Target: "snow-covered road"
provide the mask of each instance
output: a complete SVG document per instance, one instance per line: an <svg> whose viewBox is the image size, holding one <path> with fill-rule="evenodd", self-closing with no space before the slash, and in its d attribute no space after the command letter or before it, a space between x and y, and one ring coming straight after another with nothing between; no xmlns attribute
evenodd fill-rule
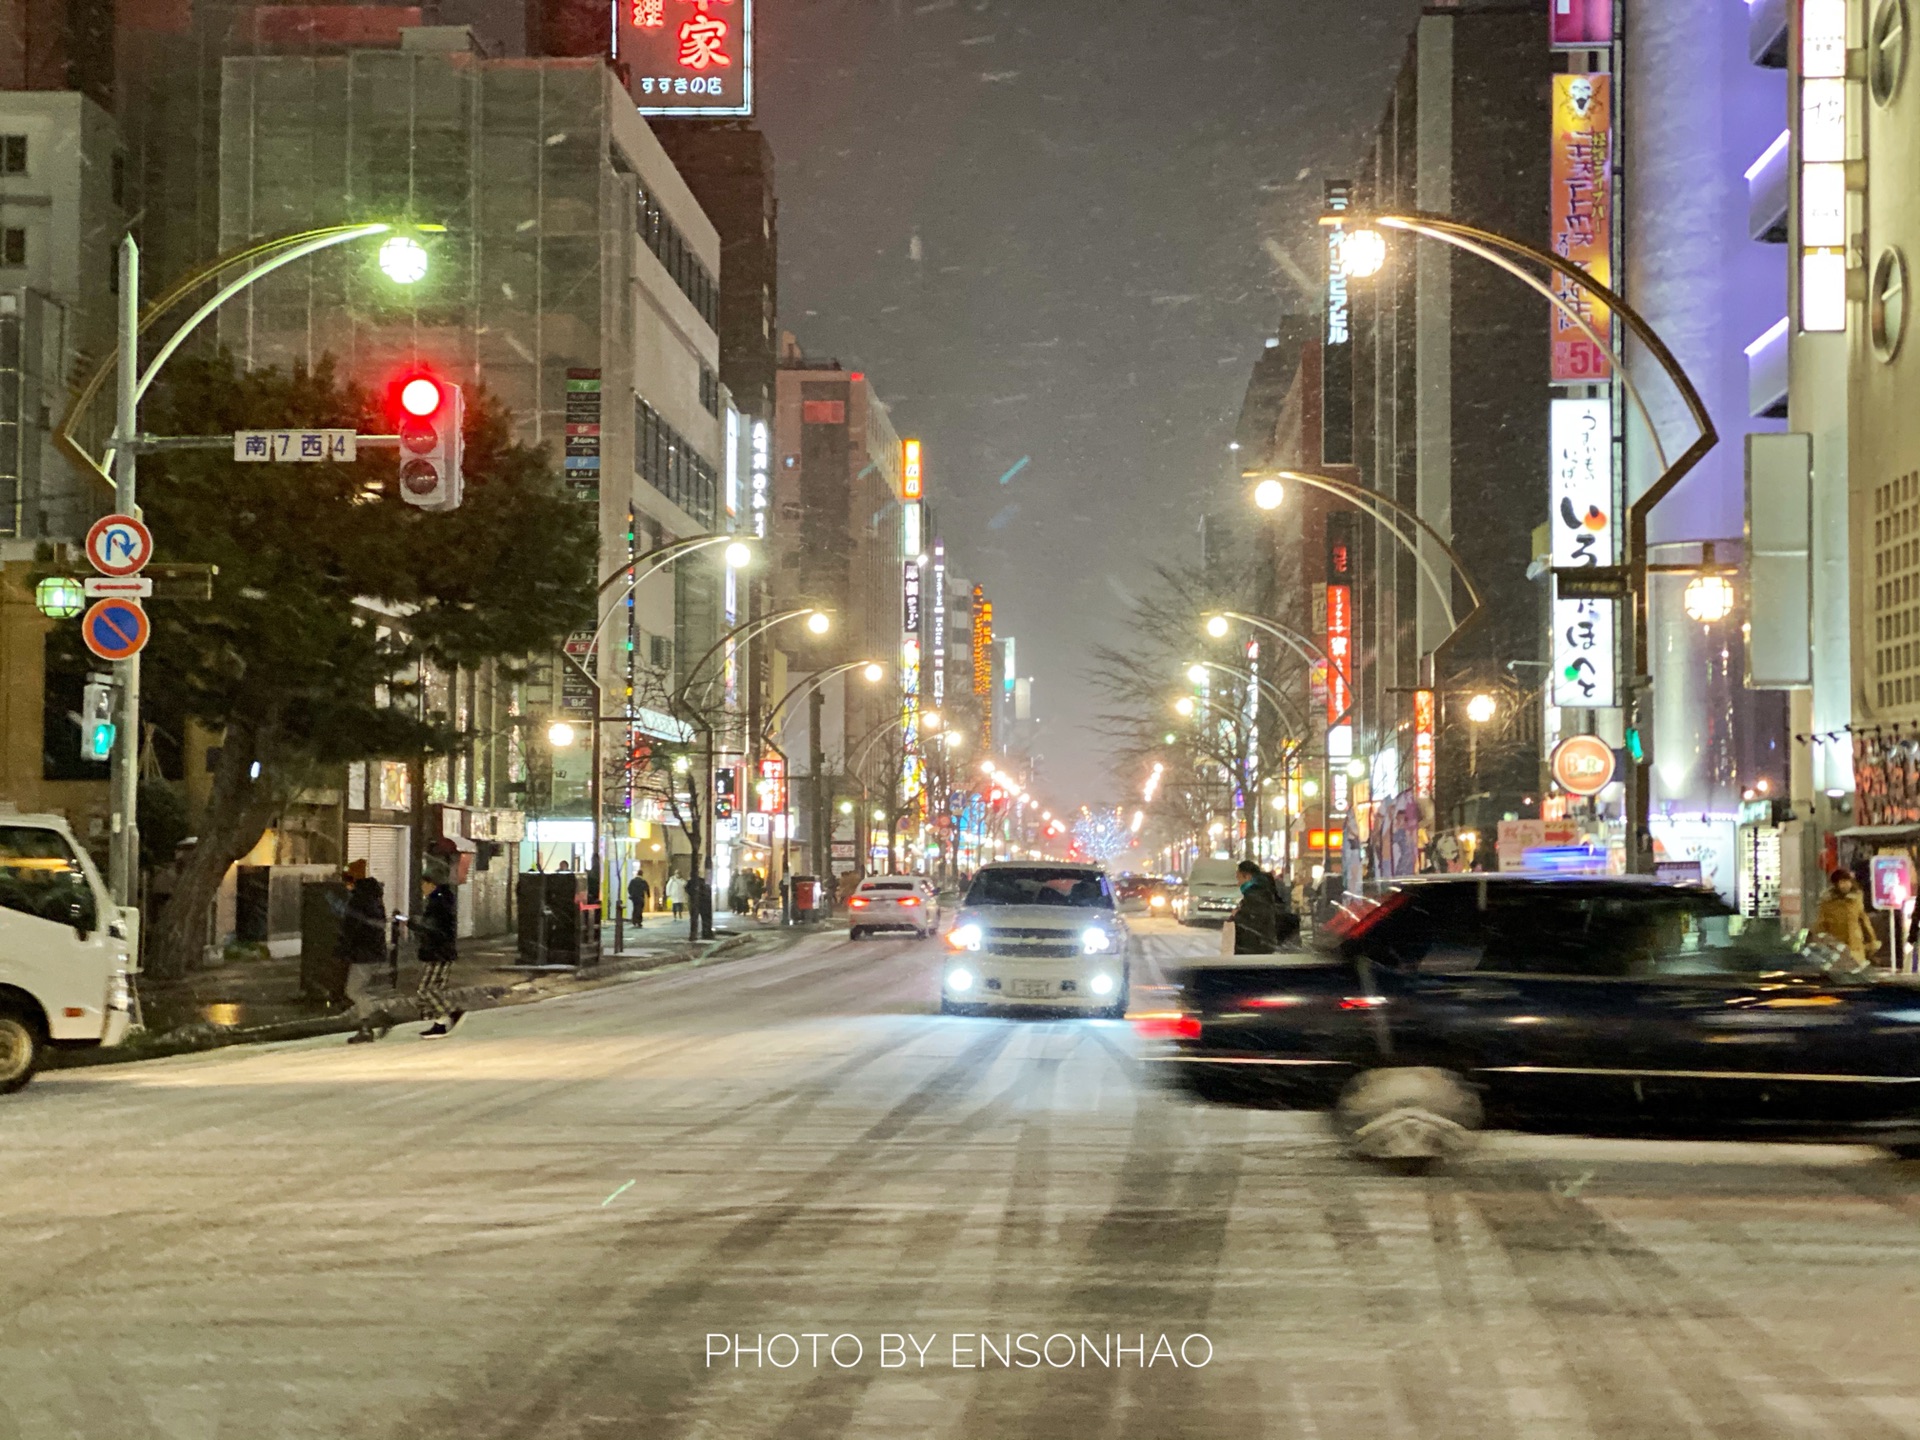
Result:
<svg viewBox="0 0 1920 1440"><path fill-rule="evenodd" d="M1442 1174L1398 1179L1345 1159L1311 1116L1194 1107L1153 1090L1116 1022L939 1018L936 946L814 937L771 956L667 973L538 1005L472 1015L449 1040L313 1041L49 1075L0 1104L0 1440L310 1437L721 1437L1323 1437L1347 1440L1725 1436L1729 1440L1920 1436L1920 1170L1853 1147L1690 1145L1500 1136ZM1208 948L1214 937L1143 925L1148 957Z"/></svg>

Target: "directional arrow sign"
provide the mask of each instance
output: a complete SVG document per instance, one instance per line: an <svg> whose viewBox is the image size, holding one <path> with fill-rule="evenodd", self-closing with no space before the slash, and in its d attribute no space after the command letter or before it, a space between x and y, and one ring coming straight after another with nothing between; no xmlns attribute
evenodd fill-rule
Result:
<svg viewBox="0 0 1920 1440"><path fill-rule="evenodd" d="M83 617L82 628L83 639L90 651L104 660L117 661L130 658L144 648L149 635L149 621L136 599L108 598L97 601Z"/></svg>
<svg viewBox="0 0 1920 1440"><path fill-rule="evenodd" d="M86 537L85 546L88 557L98 571L109 576L123 576L135 574L145 566L152 556L153 542L148 528L135 517L110 513L94 522Z"/></svg>
<svg viewBox="0 0 1920 1440"><path fill-rule="evenodd" d="M114 597L141 598L152 596L154 587L154 580L144 575L123 577L97 576L86 578L83 583L85 595L94 598Z"/></svg>

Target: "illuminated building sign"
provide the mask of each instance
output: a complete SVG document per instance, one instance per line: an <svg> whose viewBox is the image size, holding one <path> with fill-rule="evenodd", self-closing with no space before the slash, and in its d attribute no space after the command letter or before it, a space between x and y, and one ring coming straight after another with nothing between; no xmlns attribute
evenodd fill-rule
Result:
<svg viewBox="0 0 1920 1440"><path fill-rule="evenodd" d="M1346 231L1342 225L1327 226L1324 346L1322 360L1322 461L1328 465L1349 464L1353 462L1353 376L1348 275L1345 256ZM1345 213L1351 206L1351 183L1343 180L1326 183L1325 207L1328 214Z"/></svg>
<svg viewBox="0 0 1920 1440"><path fill-rule="evenodd" d="M756 801L758 810L764 813L783 813L786 808L786 763L778 757L767 757L760 762L760 780L757 789Z"/></svg>
<svg viewBox="0 0 1920 1440"><path fill-rule="evenodd" d="M1604 567L1614 565L1616 529L1613 522L1611 403L1605 399L1555 399L1549 403L1551 565L1557 568Z"/></svg>
<svg viewBox="0 0 1920 1440"><path fill-rule="evenodd" d="M1431 690L1422 689L1414 692L1414 780L1416 795L1430 798L1434 793L1436 710L1435 693Z"/></svg>
<svg viewBox="0 0 1920 1440"><path fill-rule="evenodd" d="M643 115L749 115L753 113L753 0L613 0L621 19L613 58L628 74L628 88Z"/></svg>
<svg viewBox="0 0 1920 1440"><path fill-rule="evenodd" d="M1550 44L1557 48L1593 48L1611 45L1613 38L1613 0L1551 0L1550 15Z"/></svg>
<svg viewBox="0 0 1920 1440"><path fill-rule="evenodd" d="M936 540L933 546L932 639L932 699L937 708L945 703L947 653L946 648L947 607L946 594L946 566L943 542Z"/></svg>
<svg viewBox="0 0 1920 1440"><path fill-rule="evenodd" d="M975 695L985 697L990 694L992 677L993 609L991 602L985 600L982 586L975 586L973 593L973 624L972 647L973 689Z"/></svg>
<svg viewBox="0 0 1920 1440"><path fill-rule="evenodd" d="M1352 606L1353 557L1350 518L1341 512L1327 516L1326 652L1330 665L1327 680L1327 724L1340 725L1348 720L1351 704L1353 614Z"/></svg>
<svg viewBox="0 0 1920 1440"><path fill-rule="evenodd" d="M908 502L902 506L902 554L910 560L917 559L922 550L922 506L916 502Z"/></svg>
<svg viewBox="0 0 1920 1440"><path fill-rule="evenodd" d="M922 457L921 441L914 439L903 440L901 499L908 501L919 501L923 496Z"/></svg>
<svg viewBox="0 0 1920 1440"><path fill-rule="evenodd" d="M1803 0L1801 34L1800 181L1799 185L1801 262L1800 322L1803 332L1838 332L1846 329L1846 192L1845 163L1847 155L1846 0Z"/></svg>
<svg viewBox="0 0 1920 1440"><path fill-rule="evenodd" d="M1553 667L1551 703L1559 707L1580 709L1613 708L1618 705L1615 627L1617 601L1556 598L1553 603Z"/></svg>
<svg viewBox="0 0 1920 1440"><path fill-rule="evenodd" d="M1603 286L1611 284L1612 198L1612 114L1611 75L1603 73L1553 75L1550 238L1554 252L1584 270ZM1551 379L1555 382L1592 382L1606 379L1611 373L1612 314L1583 287L1557 274L1550 280L1556 295L1585 319L1605 345L1598 345L1556 307L1551 319Z"/></svg>
<svg viewBox="0 0 1920 1440"><path fill-rule="evenodd" d="M751 431L750 490L753 532L760 539L766 538L768 531L768 511L770 504L770 428L764 420L755 420Z"/></svg>
<svg viewBox="0 0 1920 1440"><path fill-rule="evenodd" d="M921 571L916 563L909 561L903 565L903 629L908 636L916 636L920 633L922 619L921 588Z"/></svg>

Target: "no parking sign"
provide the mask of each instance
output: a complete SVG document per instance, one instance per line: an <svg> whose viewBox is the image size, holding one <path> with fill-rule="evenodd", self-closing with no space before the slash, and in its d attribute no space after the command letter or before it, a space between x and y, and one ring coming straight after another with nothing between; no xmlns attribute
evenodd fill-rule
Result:
<svg viewBox="0 0 1920 1440"><path fill-rule="evenodd" d="M103 660L114 661L129 659L145 647L150 633L149 621L138 601L115 597L99 600L84 615L82 625L83 639L91 652Z"/></svg>

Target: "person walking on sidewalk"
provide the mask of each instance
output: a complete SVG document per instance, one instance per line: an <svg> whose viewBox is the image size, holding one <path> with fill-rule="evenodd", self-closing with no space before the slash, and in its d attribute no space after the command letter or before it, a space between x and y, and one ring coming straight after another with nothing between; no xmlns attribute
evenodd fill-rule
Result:
<svg viewBox="0 0 1920 1440"><path fill-rule="evenodd" d="M632 921L636 929L643 928L643 917L647 910L651 897L651 886L643 873L636 869L627 886Z"/></svg>
<svg viewBox="0 0 1920 1440"><path fill-rule="evenodd" d="M449 975L456 960L457 900L444 866L430 867L422 880L424 903L416 925L419 958L423 968L417 992L423 1017L433 1021L421 1034L429 1038L447 1035L465 1012L448 1007L446 994Z"/></svg>
<svg viewBox="0 0 1920 1440"><path fill-rule="evenodd" d="M387 964L387 920L382 883L369 875L367 860L353 860L346 873L350 888L343 913L339 949L347 967L345 991L358 1027L348 1043L367 1043L385 1034L390 1027L383 1016L376 1020L376 1007L371 994L379 968Z"/></svg>
<svg viewBox="0 0 1920 1440"><path fill-rule="evenodd" d="M688 894L687 882L676 871L669 876L665 888L665 897L670 908L672 917L677 920L683 918Z"/></svg>

